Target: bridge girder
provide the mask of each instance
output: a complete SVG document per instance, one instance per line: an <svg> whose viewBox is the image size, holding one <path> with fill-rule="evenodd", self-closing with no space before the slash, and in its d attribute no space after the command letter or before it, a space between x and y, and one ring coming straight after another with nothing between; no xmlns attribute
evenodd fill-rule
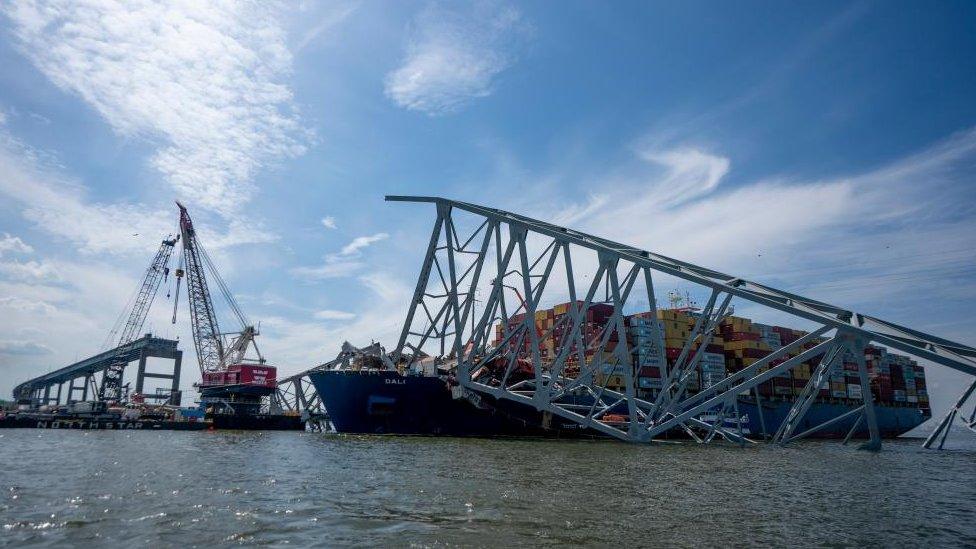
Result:
<svg viewBox="0 0 976 549"><path fill-rule="evenodd" d="M857 419L851 434L864 421L870 436L865 448L879 449L880 439L863 351L868 344L877 344L976 377L976 348L867 315L738 277L509 212L437 197L387 196L388 201L434 203L437 217L393 359L398 363L408 348L457 362L459 383L470 391L522 403L623 440L645 442L676 428L703 442L719 438L746 444L751 440L723 424L723 419L737 410L738 395L749 392L759 398L757 386L812 359L820 362L773 439L784 444L811 434L836 422L838 418L797 432L828 371L845 354L855 356L864 402L842 419ZM667 277L705 290L710 296L672 367L662 358L662 388L652 400L638 397L623 313L641 301L656 319L654 282ZM813 327L810 334L697 394L685 390L705 347L701 342L727 313L733 299L782 313ZM537 329L535 315L541 304L567 300L582 305L570 307L561 324ZM587 312L597 303L613 307L604 329L588 345L580 333L587 329ZM499 376L487 378L473 374L496 360L505 365ZM657 357L665 357L663 340L656 322L651 323ZM531 361L531 375L518 379L513 376L520 359ZM612 374L624 378L624 390L610 390L607 381ZM700 421L704 411L715 411L714 423ZM557 340L553 348L540 349L540 342ZM587 407L578 405L581 394L592 403ZM975 382L958 406L976 391Z"/></svg>

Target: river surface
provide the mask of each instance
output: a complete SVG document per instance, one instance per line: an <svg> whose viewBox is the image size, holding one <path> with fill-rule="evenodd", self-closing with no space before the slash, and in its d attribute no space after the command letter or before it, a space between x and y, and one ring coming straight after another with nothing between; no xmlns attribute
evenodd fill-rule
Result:
<svg viewBox="0 0 976 549"><path fill-rule="evenodd" d="M252 544L307 546L481 546L542 545L719 547L758 544L781 546L976 546L976 437L963 432L953 451L922 451L917 440L888 441L880 454L862 452L835 442L803 442L786 448L680 444L644 446L605 441L492 440L406 437L361 437L308 433L53 431L11 428L0 432L0 545L177 547Z"/></svg>

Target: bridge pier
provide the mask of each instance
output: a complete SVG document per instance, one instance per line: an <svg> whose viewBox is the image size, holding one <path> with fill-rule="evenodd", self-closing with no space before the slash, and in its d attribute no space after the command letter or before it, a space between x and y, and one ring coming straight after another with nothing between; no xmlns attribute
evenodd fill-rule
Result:
<svg viewBox="0 0 976 549"><path fill-rule="evenodd" d="M169 392L166 398L166 404L175 405L180 405L181 400L181 396L179 388L182 359L182 351L177 350L170 356L174 361L173 369L171 374L162 373L146 372L146 360L149 355L144 349L140 354L138 370L136 380L136 393L144 393L145 379L149 378L169 380L170 382ZM159 396L154 395L144 395L150 399L162 400Z"/></svg>
<svg viewBox="0 0 976 549"><path fill-rule="evenodd" d="M146 355L145 348L139 352L139 362L137 375L135 392L142 393L144 388L145 373L147 357Z"/></svg>

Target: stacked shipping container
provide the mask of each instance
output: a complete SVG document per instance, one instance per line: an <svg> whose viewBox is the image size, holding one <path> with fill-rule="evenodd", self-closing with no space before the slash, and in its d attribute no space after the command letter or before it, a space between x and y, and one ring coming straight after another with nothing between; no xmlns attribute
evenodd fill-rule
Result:
<svg viewBox="0 0 976 549"><path fill-rule="evenodd" d="M615 327L606 325L614 309L607 304L593 304L585 311L578 300L536 312L534 326L539 342L539 353L543 363L554 361L563 341L569 344L565 373L572 375L579 372L579 353L590 364L604 339L602 360L605 364L596 374L597 382L612 389L623 390L626 379L624 368L614 354L620 338ZM757 323L743 317L729 316L722 320L716 332L699 337L690 350L689 359L701 345L705 345L697 368L685 386L691 393L712 386L731 374L752 365L758 360L806 335L805 331ZM697 313L686 309L657 310L656 318L647 312L625 316L625 337L631 360L632 375L636 377L638 394L646 398L655 396L668 372L677 360L697 321ZM871 390L876 401L886 404L928 408L924 368L908 357L887 352L883 347L867 346L865 356ZM820 400L862 400L863 391L855 358L849 354L830 367L828 382L818 389ZM818 356L756 387L762 397L788 400L801 393L822 357ZM496 326L495 346L502 345L527 357L531 356L531 338L505 337L526 319L523 314L510 318L507 332L500 324ZM570 337L571 314L574 310L585 317L580 330L582 349ZM819 344L824 339L815 339L785 356L792 357ZM772 367L782 362L784 358L768 365ZM664 357L657 351L663 347Z"/></svg>

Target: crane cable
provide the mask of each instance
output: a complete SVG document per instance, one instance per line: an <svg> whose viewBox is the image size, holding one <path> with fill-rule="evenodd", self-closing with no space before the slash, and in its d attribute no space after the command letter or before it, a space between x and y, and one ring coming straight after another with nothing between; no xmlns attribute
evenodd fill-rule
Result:
<svg viewBox="0 0 976 549"><path fill-rule="evenodd" d="M250 325L249 321L226 284L217 270L210 256L206 250L200 243L198 239L195 239L195 243L201 254L206 268L211 274L216 282L221 293L240 323L243 329Z"/></svg>

